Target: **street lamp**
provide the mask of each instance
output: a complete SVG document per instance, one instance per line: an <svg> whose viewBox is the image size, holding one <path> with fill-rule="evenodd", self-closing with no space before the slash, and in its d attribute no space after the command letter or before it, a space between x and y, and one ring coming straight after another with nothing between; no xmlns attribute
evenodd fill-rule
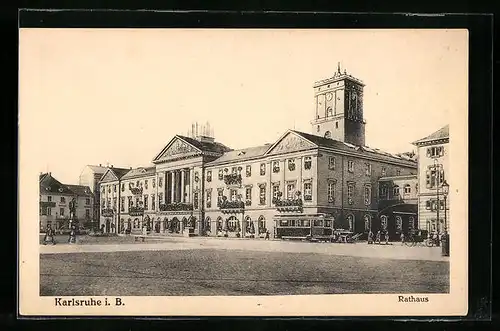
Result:
<svg viewBox="0 0 500 331"><path fill-rule="evenodd" d="M447 198L449 191L449 184L444 179L442 186L444 202L444 230L446 233L447 229Z"/></svg>

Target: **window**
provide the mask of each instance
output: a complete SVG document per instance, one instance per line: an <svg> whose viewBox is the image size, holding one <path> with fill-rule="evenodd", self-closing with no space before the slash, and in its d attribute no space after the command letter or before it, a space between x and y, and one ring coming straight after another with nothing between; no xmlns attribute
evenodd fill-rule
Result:
<svg viewBox="0 0 500 331"><path fill-rule="evenodd" d="M199 207L199 196L198 192L195 192L193 195L193 207L194 209L198 209Z"/></svg>
<svg viewBox="0 0 500 331"><path fill-rule="evenodd" d="M149 196L148 195L144 195L144 209L147 210L148 208L148 202L149 198L148 200Z"/></svg>
<svg viewBox="0 0 500 331"><path fill-rule="evenodd" d="M370 215L365 215L364 218L364 226L365 232L367 232L371 230L371 219Z"/></svg>
<svg viewBox="0 0 500 331"><path fill-rule="evenodd" d="M272 187L272 194L274 199L278 199L279 197L279 183L274 183Z"/></svg>
<svg viewBox="0 0 500 331"><path fill-rule="evenodd" d="M128 197L128 208L131 209L129 208L133 207L133 202L132 197Z"/></svg>
<svg viewBox="0 0 500 331"><path fill-rule="evenodd" d="M335 128L338 129L338 123L336 120L335 124Z"/></svg>
<svg viewBox="0 0 500 331"><path fill-rule="evenodd" d="M304 200L307 201L311 201L312 199L312 183L310 182L306 182L308 183L304 183Z"/></svg>
<svg viewBox="0 0 500 331"><path fill-rule="evenodd" d="M47 215L47 209L45 208L40 208L41 212L41 215Z"/></svg>
<svg viewBox="0 0 500 331"><path fill-rule="evenodd" d="M123 182L121 186L121 191L124 192L125 190L125 185Z"/></svg>
<svg viewBox="0 0 500 331"><path fill-rule="evenodd" d="M348 203L352 205L353 203L354 187L354 183L350 182L347 185L347 193Z"/></svg>
<svg viewBox="0 0 500 331"><path fill-rule="evenodd" d="M324 135L325 138L330 139L331 139L331 132L330 131L326 131Z"/></svg>
<svg viewBox="0 0 500 331"><path fill-rule="evenodd" d="M163 177L159 177L158 180L158 186L161 188L163 184Z"/></svg>
<svg viewBox="0 0 500 331"><path fill-rule="evenodd" d="M64 208L60 208L60 216L64 216Z"/></svg>
<svg viewBox="0 0 500 331"><path fill-rule="evenodd" d="M443 146L433 146L435 147L431 147L427 148L427 157L433 158L437 158L443 156L444 154L444 150Z"/></svg>
<svg viewBox="0 0 500 331"><path fill-rule="evenodd" d="M370 176L371 176L371 164L367 163L365 165L365 175Z"/></svg>
<svg viewBox="0 0 500 331"><path fill-rule="evenodd" d="M218 193L217 200L218 205L220 205L221 201L222 203L223 197L223 189L218 189Z"/></svg>
<svg viewBox="0 0 500 331"><path fill-rule="evenodd" d="M311 169L312 165L312 158L310 157L305 157L304 160L304 169L307 170Z"/></svg>
<svg viewBox="0 0 500 331"><path fill-rule="evenodd" d="M47 207L47 215L50 216L52 215L51 210L52 210L51 207Z"/></svg>
<svg viewBox="0 0 500 331"><path fill-rule="evenodd" d="M141 183L142 182L138 181L136 183L136 187L140 187Z"/></svg>
<svg viewBox="0 0 500 331"><path fill-rule="evenodd" d="M145 180L144 185L146 190L147 188L148 190L148 180Z"/></svg>
<svg viewBox="0 0 500 331"><path fill-rule="evenodd" d="M65 197L60 197L60 203L66 203Z"/></svg>
<svg viewBox="0 0 500 331"><path fill-rule="evenodd" d="M382 198L387 199L388 191L388 190L387 186L384 185L380 187L380 198Z"/></svg>
<svg viewBox="0 0 500 331"><path fill-rule="evenodd" d="M317 128L317 132L320 132L320 126L318 124Z"/></svg>
<svg viewBox="0 0 500 331"><path fill-rule="evenodd" d="M86 218L90 218L90 209L85 209L85 216Z"/></svg>
<svg viewBox="0 0 500 331"><path fill-rule="evenodd" d="M277 173L281 170L280 169L279 161L273 161L272 165L273 167L273 173Z"/></svg>
<svg viewBox="0 0 500 331"><path fill-rule="evenodd" d="M247 165L246 168L246 177L250 177L252 172L251 171L251 165Z"/></svg>
<svg viewBox="0 0 500 331"><path fill-rule="evenodd" d="M151 194L151 208L152 210L156 210L155 195L153 194ZM153 181L154 183L154 180Z"/></svg>
<svg viewBox="0 0 500 331"><path fill-rule="evenodd" d="M245 197L246 205L249 206L251 205L252 195L252 189L251 187L247 187L245 191Z"/></svg>
<svg viewBox="0 0 500 331"><path fill-rule="evenodd" d="M90 198L86 198L86 203L84 204L89 205L90 205Z"/></svg>
<svg viewBox="0 0 500 331"><path fill-rule="evenodd" d="M52 201L52 196L47 196L47 201L50 202Z"/></svg>
<svg viewBox="0 0 500 331"><path fill-rule="evenodd" d="M159 193L158 196L158 203L159 205L163 204L163 193Z"/></svg>
<svg viewBox="0 0 500 331"><path fill-rule="evenodd" d="M426 171L426 187L430 189L435 188L443 183L444 179L444 171L441 167L437 166L429 166L427 170Z"/></svg>
<svg viewBox="0 0 500 331"><path fill-rule="evenodd" d="M206 177L207 178L207 182L211 182L212 180L212 172L211 170L207 170Z"/></svg>
<svg viewBox="0 0 500 331"><path fill-rule="evenodd" d="M293 159L289 159L288 162L288 167L289 171L294 171L296 167L295 164L295 160Z"/></svg>
<svg viewBox="0 0 500 331"><path fill-rule="evenodd" d="M348 172L352 172L350 173L354 172L354 162L352 161L348 161Z"/></svg>
<svg viewBox="0 0 500 331"><path fill-rule="evenodd" d="M436 199L433 199L426 201L426 209L429 210L433 211L437 211L437 201ZM444 210L444 200L441 200L440 198L439 202L440 210Z"/></svg>
<svg viewBox="0 0 500 331"><path fill-rule="evenodd" d="M117 206L117 199L115 196L113 199L113 210L116 210Z"/></svg>
<svg viewBox="0 0 500 331"><path fill-rule="evenodd" d="M418 191L418 183L416 183L415 186L415 192L417 195Z"/></svg>
<svg viewBox="0 0 500 331"><path fill-rule="evenodd" d="M117 186L115 183L113 186L113 192L115 192L116 194L117 190Z"/></svg>
<svg viewBox="0 0 500 331"><path fill-rule="evenodd" d="M386 176L386 168L384 167L382 167L381 174L382 176Z"/></svg>
<svg viewBox="0 0 500 331"><path fill-rule="evenodd" d="M237 201L237 190L235 189L231 189L230 192L230 197L231 201Z"/></svg>
<svg viewBox="0 0 500 331"><path fill-rule="evenodd" d="M211 190L207 190L206 195L206 206L207 208L211 208L211 198L212 194Z"/></svg>
<svg viewBox="0 0 500 331"><path fill-rule="evenodd" d="M383 215L382 217L381 215L381 228L385 230L387 229L387 216Z"/></svg>
<svg viewBox="0 0 500 331"><path fill-rule="evenodd" d="M111 193L111 185L108 185L108 193Z"/></svg>
<svg viewBox="0 0 500 331"><path fill-rule="evenodd" d="M371 185L365 185L364 190L364 201L365 205L370 205L371 203Z"/></svg>
<svg viewBox="0 0 500 331"><path fill-rule="evenodd" d="M330 158L329 156L329 169L331 170L335 170L336 165L336 161L335 157L331 156Z"/></svg>
<svg viewBox="0 0 500 331"><path fill-rule="evenodd" d="M404 185L404 193L406 194L410 194L411 192L411 186L409 184L405 184L407 185Z"/></svg>
<svg viewBox="0 0 500 331"><path fill-rule="evenodd" d="M354 232L354 219L353 215L348 215L347 219L348 221L348 223L349 231Z"/></svg>
<svg viewBox="0 0 500 331"><path fill-rule="evenodd" d="M238 168L236 167L232 167L231 169L231 173L234 174L238 174Z"/></svg>
<svg viewBox="0 0 500 331"><path fill-rule="evenodd" d="M394 185L393 190L393 196L396 198L398 198L400 194L400 190L398 185Z"/></svg>
<svg viewBox="0 0 500 331"><path fill-rule="evenodd" d="M332 116L333 114L332 108L330 107L328 107L327 110L327 116Z"/></svg>
<svg viewBox="0 0 500 331"><path fill-rule="evenodd" d="M327 192L328 196L328 202L332 203L335 202L335 191L336 183L333 181L329 181L328 184Z"/></svg>
<svg viewBox="0 0 500 331"><path fill-rule="evenodd" d="M155 188L156 186L156 179L152 179L152 187Z"/></svg>
<svg viewBox="0 0 500 331"><path fill-rule="evenodd" d="M261 185L259 189L259 202L261 205L265 205L266 203L266 187L265 185Z"/></svg>
<svg viewBox="0 0 500 331"><path fill-rule="evenodd" d="M223 169L219 169L218 174L218 178L219 180L223 180L224 175L223 174Z"/></svg>
<svg viewBox="0 0 500 331"><path fill-rule="evenodd" d="M124 212L125 198L126 197L121 197L121 204L120 208L121 212Z"/></svg>
<svg viewBox="0 0 500 331"><path fill-rule="evenodd" d="M400 176L401 174L401 170L397 170L396 172L397 176Z"/></svg>
<svg viewBox="0 0 500 331"><path fill-rule="evenodd" d="M403 224L401 216L397 216L395 217L396 223L396 231L401 232L403 229Z"/></svg>
<svg viewBox="0 0 500 331"><path fill-rule="evenodd" d="M287 199L292 199L294 198L295 188L295 182L290 182L288 183L287 184Z"/></svg>
<svg viewBox="0 0 500 331"><path fill-rule="evenodd" d="M266 167L265 163L261 163L263 164L260 164L260 175L262 176L266 174Z"/></svg>
<svg viewBox="0 0 500 331"><path fill-rule="evenodd" d="M102 208L105 208L105 200L103 199L102 198L101 203Z"/></svg>

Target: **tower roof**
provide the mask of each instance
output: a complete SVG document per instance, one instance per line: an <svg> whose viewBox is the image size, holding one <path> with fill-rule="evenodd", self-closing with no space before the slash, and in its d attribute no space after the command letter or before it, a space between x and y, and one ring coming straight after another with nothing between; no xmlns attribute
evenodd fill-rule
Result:
<svg viewBox="0 0 500 331"><path fill-rule="evenodd" d="M343 72L341 71L340 62L338 64L337 70L333 75L332 77L326 79L320 80L315 82L313 86L314 88L327 84L347 79L352 81L362 86L366 86L365 85L360 79L356 78L353 76L348 74L346 69L345 68Z"/></svg>

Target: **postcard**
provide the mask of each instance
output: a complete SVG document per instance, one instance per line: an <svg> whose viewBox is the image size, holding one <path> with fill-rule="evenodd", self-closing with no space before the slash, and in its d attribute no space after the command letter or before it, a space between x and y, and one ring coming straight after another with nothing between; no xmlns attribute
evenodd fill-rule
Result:
<svg viewBox="0 0 500 331"><path fill-rule="evenodd" d="M467 315L468 251L468 31L464 29L373 30L310 29L51 29L21 28L19 39L19 313L23 316L450 316Z"/></svg>

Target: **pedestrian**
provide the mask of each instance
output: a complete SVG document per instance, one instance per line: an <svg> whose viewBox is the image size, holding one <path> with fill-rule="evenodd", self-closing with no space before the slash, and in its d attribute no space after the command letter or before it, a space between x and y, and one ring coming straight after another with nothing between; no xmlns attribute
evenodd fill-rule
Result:
<svg viewBox="0 0 500 331"><path fill-rule="evenodd" d="M73 227L72 225L70 230L68 242L71 244L76 243L76 233L74 225Z"/></svg>
<svg viewBox="0 0 500 331"><path fill-rule="evenodd" d="M385 232L385 243L387 246L389 239L389 235L387 230L383 232Z"/></svg>
<svg viewBox="0 0 500 331"><path fill-rule="evenodd" d="M376 243L380 244L381 242L381 232L382 231L378 230L376 236L375 243L378 244Z"/></svg>
<svg viewBox="0 0 500 331"><path fill-rule="evenodd" d="M47 229L45 234L43 242L45 246L47 243L51 243L53 245L55 245L56 244L55 239L55 233L50 224L48 226L47 224Z"/></svg>
<svg viewBox="0 0 500 331"><path fill-rule="evenodd" d="M370 230L368 234L368 244L373 244L373 232Z"/></svg>
<svg viewBox="0 0 500 331"><path fill-rule="evenodd" d="M402 231L400 236L401 242L401 244L404 245L405 240L405 236L403 232Z"/></svg>
<svg viewBox="0 0 500 331"><path fill-rule="evenodd" d="M265 240L269 240L270 238L270 234L269 230L266 230L265 239Z"/></svg>

